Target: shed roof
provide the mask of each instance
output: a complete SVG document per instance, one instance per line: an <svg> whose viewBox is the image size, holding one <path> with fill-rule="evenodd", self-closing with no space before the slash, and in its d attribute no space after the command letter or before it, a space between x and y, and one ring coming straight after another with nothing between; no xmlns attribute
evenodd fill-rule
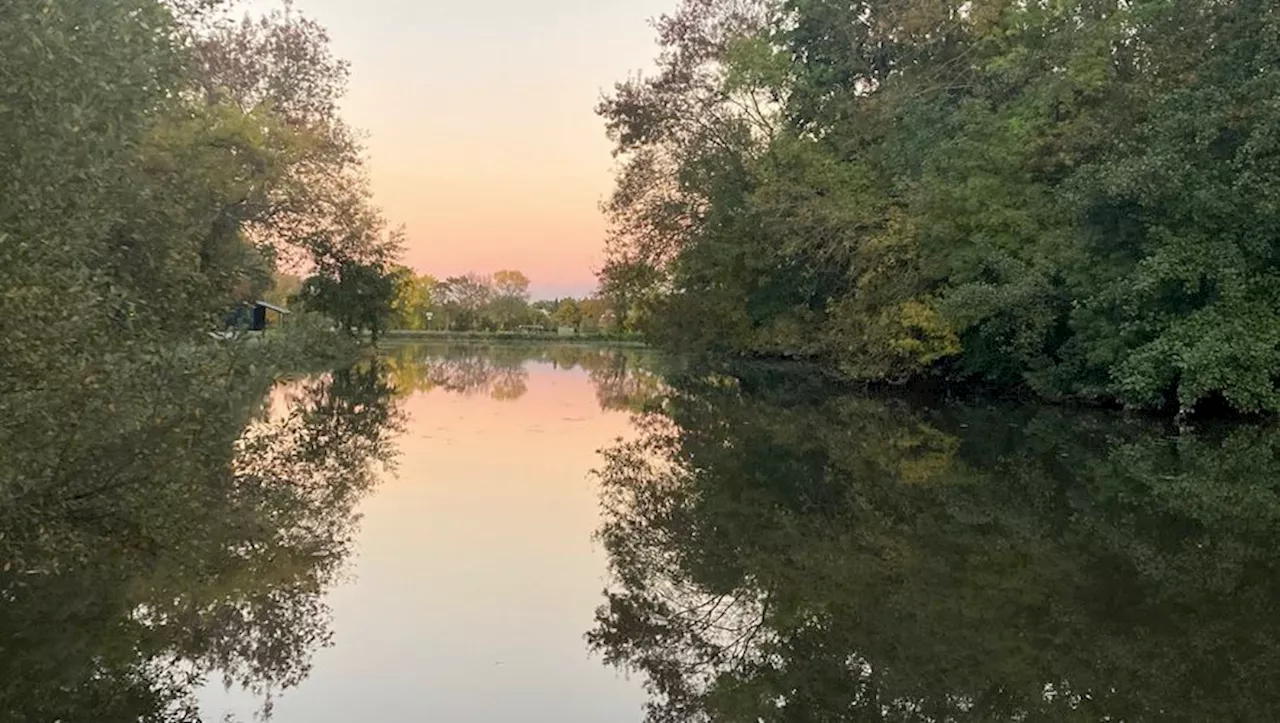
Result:
<svg viewBox="0 0 1280 723"><path fill-rule="evenodd" d="M283 314L290 314L289 310L277 306L265 301L260 300L255 302L255 306L260 306L273 311Z"/></svg>

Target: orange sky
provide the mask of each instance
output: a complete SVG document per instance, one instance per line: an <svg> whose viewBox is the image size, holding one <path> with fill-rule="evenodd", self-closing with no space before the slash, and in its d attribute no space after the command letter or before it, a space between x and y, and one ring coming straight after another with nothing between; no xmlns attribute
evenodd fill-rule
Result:
<svg viewBox="0 0 1280 723"><path fill-rule="evenodd" d="M406 225L410 242L405 261L420 271L445 276L473 270L487 273L504 268L522 269L533 281L533 295L580 294L594 288L593 270L600 264L604 225L597 206L611 189L613 161L602 123L592 110L602 92L632 72L649 67L656 50L649 19L674 8L676 0L295 0L294 7L328 27L335 52L353 64L345 117L367 133L375 197L392 223ZM267 0L253 0L253 9L279 6Z"/></svg>

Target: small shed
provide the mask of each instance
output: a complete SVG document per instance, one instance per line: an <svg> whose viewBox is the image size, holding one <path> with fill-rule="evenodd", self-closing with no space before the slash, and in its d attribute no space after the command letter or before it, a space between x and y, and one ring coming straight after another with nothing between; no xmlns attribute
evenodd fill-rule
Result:
<svg viewBox="0 0 1280 723"><path fill-rule="evenodd" d="M291 313L286 309L282 308L265 301L259 300L254 303L252 310L252 315L249 330L258 331L264 330L268 327L269 313L274 312L278 318L278 322L283 322L284 317Z"/></svg>

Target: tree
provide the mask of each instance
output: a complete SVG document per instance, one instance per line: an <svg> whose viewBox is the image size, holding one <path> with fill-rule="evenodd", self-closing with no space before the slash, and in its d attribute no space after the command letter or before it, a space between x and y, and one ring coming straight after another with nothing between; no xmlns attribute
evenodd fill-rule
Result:
<svg viewBox="0 0 1280 723"><path fill-rule="evenodd" d="M625 331L634 330L647 322L647 309L655 303L662 274L652 266L624 261L614 258L599 272L600 284L599 296L609 302L620 329Z"/></svg>
<svg viewBox="0 0 1280 723"><path fill-rule="evenodd" d="M600 285L626 326L640 295L652 339L682 349L811 359L850 378L881 381L934 380L982 388L1027 388L1041 395L1184 413L1219 403L1239 413L1280 412L1280 331L1274 244L1280 221L1262 189L1280 179L1280 167L1271 162L1272 88L1279 82L1269 38L1280 25L1280 9L1250 0L1141 4L1112 0L1050 3L794 0L688 0L657 25L663 50L656 74L621 83L599 109L624 162L606 209L612 226ZM1156 176L1179 180L1153 187L1145 180Z"/></svg>
<svg viewBox="0 0 1280 723"><path fill-rule="evenodd" d="M589 332L611 332L617 330L618 325L615 310L615 306L605 299L598 297L588 297L579 301L578 305L581 317L581 325Z"/></svg>
<svg viewBox="0 0 1280 723"><path fill-rule="evenodd" d="M303 278L294 274L284 273L275 273L272 286L265 296L266 300L278 306L284 307L288 305L291 299L299 293L303 284Z"/></svg>
<svg viewBox="0 0 1280 723"><path fill-rule="evenodd" d="M276 170L273 184L243 201L240 210L254 241L278 256L293 256L310 263L375 262L381 252L367 228L382 224L371 204L356 134L342 121L337 104L345 93L350 66L330 53L327 31L317 23L288 7L257 18L245 17L241 22L216 25L196 40L196 81L208 105L234 107L241 115L270 118L280 139L271 149Z"/></svg>
<svg viewBox="0 0 1280 723"><path fill-rule="evenodd" d="M570 327L577 330L583 322L583 315L578 302L572 298L561 299L550 318L552 322L559 327Z"/></svg>
<svg viewBox="0 0 1280 723"><path fill-rule="evenodd" d="M449 317L448 328L463 330L471 330L477 328L482 320L481 313L495 297L491 279L475 273L470 273L462 276L448 277L441 285L441 297L444 310Z"/></svg>
<svg viewBox="0 0 1280 723"><path fill-rule="evenodd" d="M529 317L528 292L530 281L523 273L513 270L502 270L493 274L493 285L494 297L490 303L489 312L500 329L506 329L527 321Z"/></svg>
<svg viewBox="0 0 1280 723"><path fill-rule="evenodd" d="M311 277L305 282L297 298L299 305L304 309L324 314L334 320L350 336L366 330L375 343L393 318L400 280L395 271L372 265L350 263L340 268L335 276L319 275Z"/></svg>
<svg viewBox="0 0 1280 723"><path fill-rule="evenodd" d="M322 34L284 48L301 22L296 14L267 20L269 40L250 47L223 42L214 3L204 0L16 0L0 3L0 331L8 345L0 358L0 545L4 654L0 656L0 708L23 720L186 720L193 714L192 689L216 668L245 686L288 687L304 675L310 653L327 639L323 599L349 544L355 502L374 478L367 463L388 451L381 426L391 416L375 380L341 372L303 384L301 406L278 425L268 420L261 400L282 375L330 365L353 350L343 340L319 332L305 314L281 334L254 340L211 338L231 306L269 293L283 256L295 251L322 282L365 290L376 287L397 248L361 185L357 146L331 143L340 124L327 95L339 89ZM262 61L297 50L312 58L286 67ZM378 304L366 304L352 322L377 327ZM366 394L345 408L333 387Z"/></svg>
<svg viewBox="0 0 1280 723"><path fill-rule="evenodd" d="M501 270L493 274L492 280L495 294L499 297L507 297L524 301L528 301L530 281L522 272L514 270Z"/></svg>
<svg viewBox="0 0 1280 723"><path fill-rule="evenodd" d="M392 324L397 328L412 330L420 330L428 328L428 316L434 307L438 283L435 278L429 275L417 275L411 269L402 266L396 268L396 295L393 305L393 315Z"/></svg>

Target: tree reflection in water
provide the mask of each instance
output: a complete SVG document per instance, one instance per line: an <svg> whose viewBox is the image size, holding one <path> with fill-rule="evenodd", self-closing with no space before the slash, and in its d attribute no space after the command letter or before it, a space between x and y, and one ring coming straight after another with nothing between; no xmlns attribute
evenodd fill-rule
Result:
<svg viewBox="0 0 1280 723"><path fill-rule="evenodd" d="M615 580L588 641L612 663L646 673L652 721L1270 721L1280 709L1280 619L1280 429L1250 426L1183 432L1114 414L1034 407L917 406L898 399L851 394L772 373L683 375L638 420L641 436L606 451L600 477L606 518L601 533Z"/></svg>
<svg viewBox="0 0 1280 723"><path fill-rule="evenodd" d="M78 423L59 416L46 428L5 429L15 454L0 475L4 503L0 513L0 709L23 721L198 721L192 693L212 675L267 696L305 678L313 652L330 641L324 594L337 578L350 551L357 501L374 485L379 468L390 461L400 416L384 364L374 362L285 384L275 395L267 395L271 382L232 360L226 368L200 363L186 373L130 379L111 396L86 398L78 407L85 415ZM58 455L42 454L44 444L57 445Z"/></svg>
<svg viewBox="0 0 1280 723"><path fill-rule="evenodd" d="M387 356L396 388L403 394L439 389L468 395L479 394L501 401L516 401L526 393L530 365L540 364L563 370L584 369L595 388L600 405L603 409L639 411L647 401L655 397L661 388L661 377L654 370L658 362L654 354L644 349L581 344L512 343L460 343L448 344L402 345L388 350Z"/></svg>
<svg viewBox="0 0 1280 723"><path fill-rule="evenodd" d="M22 721L199 721L192 693L211 680L250 689L270 708L273 694L303 681L314 653L330 641L325 595L341 574L355 535L355 507L393 457L404 395L436 388L512 401L524 394L531 364L585 369L606 408L639 410L663 388L641 351L565 345L490 346L398 347L354 367L275 384L268 371L281 363L269 348L172 349L100 366L81 386L7 391L13 417L0 420L0 442L5 450L0 479L0 711Z"/></svg>

